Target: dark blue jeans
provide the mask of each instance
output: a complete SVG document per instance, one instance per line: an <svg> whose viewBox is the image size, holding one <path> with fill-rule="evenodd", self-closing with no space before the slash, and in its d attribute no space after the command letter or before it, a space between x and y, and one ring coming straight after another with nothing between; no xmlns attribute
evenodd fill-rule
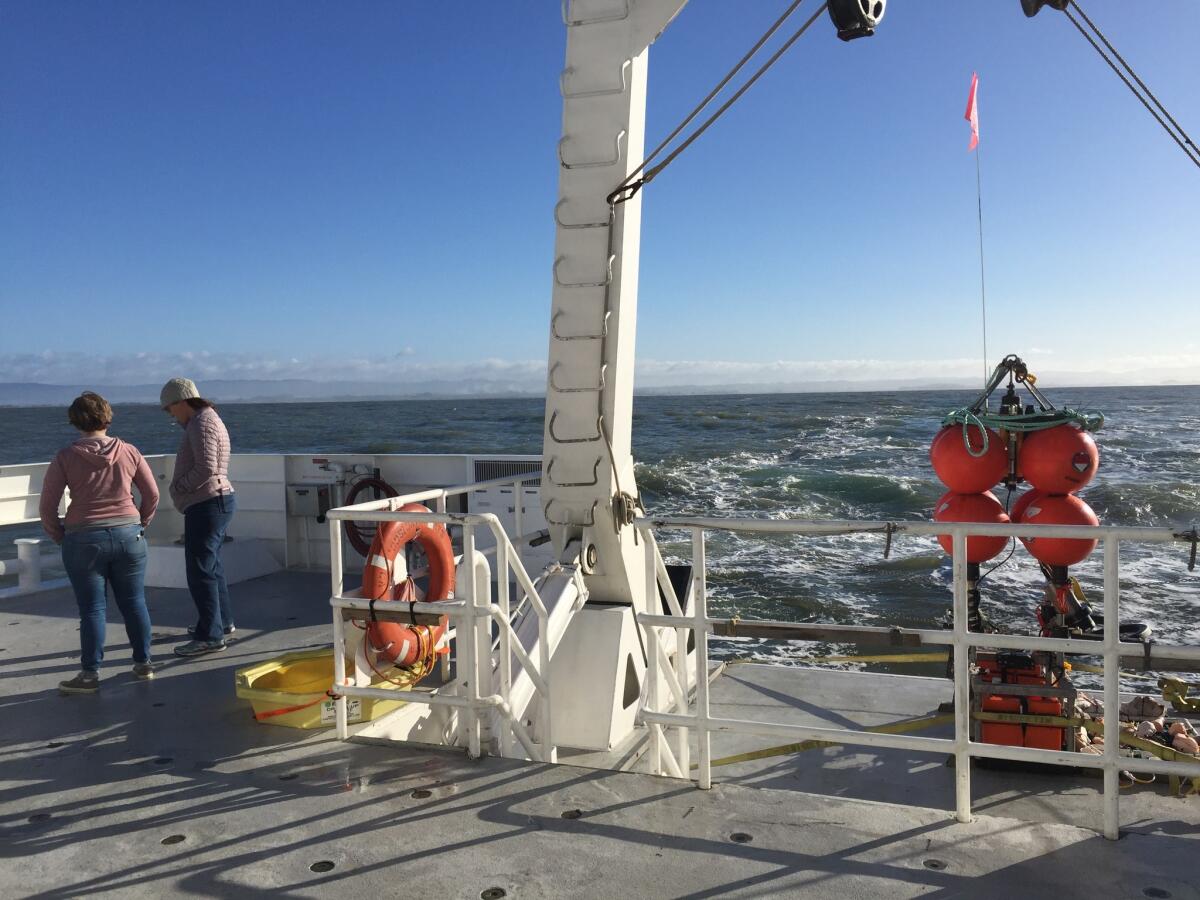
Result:
<svg viewBox="0 0 1200 900"><path fill-rule="evenodd" d="M117 605L122 615L135 662L148 662L150 658L151 625L144 595L144 579L147 551L142 525L128 525L115 527L87 529L66 534L62 546L63 563L73 587L80 614L81 669L97 673L103 656L106 630L107 586L111 584Z"/></svg>
<svg viewBox="0 0 1200 900"><path fill-rule="evenodd" d="M223 640L223 628L233 624L228 588L220 554L226 532L236 508L235 494L220 495L188 507L184 514L185 523L184 538L187 583L198 612L195 640L214 642Z"/></svg>

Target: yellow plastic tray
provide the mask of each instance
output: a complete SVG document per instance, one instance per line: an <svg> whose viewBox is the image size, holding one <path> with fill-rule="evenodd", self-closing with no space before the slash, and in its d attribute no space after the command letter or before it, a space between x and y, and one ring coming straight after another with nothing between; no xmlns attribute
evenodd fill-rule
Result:
<svg viewBox="0 0 1200 900"><path fill-rule="evenodd" d="M333 648L323 649L291 652L261 663L238 670L235 675L236 696L251 703L256 720L265 724L307 729L331 727L335 724L334 701L325 695L333 684ZM379 700L370 698L347 698L347 721L353 723L373 720L404 706L404 701ZM389 682L382 682L377 687L394 688Z"/></svg>

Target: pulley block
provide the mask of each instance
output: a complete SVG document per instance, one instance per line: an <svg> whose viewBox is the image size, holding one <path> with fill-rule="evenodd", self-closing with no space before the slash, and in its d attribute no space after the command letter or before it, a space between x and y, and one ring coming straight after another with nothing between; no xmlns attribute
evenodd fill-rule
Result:
<svg viewBox="0 0 1200 900"><path fill-rule="evenodd" d="M844 41L873 35L875 28L884 15L887 0L830 0L828 7L830 16L837 30L838 37Z"/></svg>
<svg viewBox="0 0 1200 900"><path fill-rule="evenodd" d="M1024 14L1028 17L1033 17L1045 6L1049 6L1054 9L1060 11L1065 11L1069 4L1070 0L1021 0L1021 4Z"/></svg>

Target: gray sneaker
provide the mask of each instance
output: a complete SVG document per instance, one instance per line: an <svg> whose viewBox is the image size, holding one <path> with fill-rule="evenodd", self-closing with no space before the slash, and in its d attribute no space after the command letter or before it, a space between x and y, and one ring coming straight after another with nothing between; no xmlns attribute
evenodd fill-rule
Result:
<svg viewBox="0 0 1200 900"><path fill-rule="evenodd" d="M82 671L70 680L60 682L58 686L61 693L66 694L93 694L98 692L100 686L98 673Z"/></svg>
<svg viewBox="0 0 1200 900"><path fill-rule="evenodd" d="M236 627L233 623L224 627L223 630L224 635L231 635L236 631ZM196 626L187 627L187 633L190 637L195 638L197 633Z"/></svg>
<svg viewBox="0 0 1200 900"><path fill-rule="evenodd" d="M152 662L139 663L135 662L132 669L133 676L139 680L152 680L155 676L155 670Z"/></svg>
<svg viewBox="0 0 1200 900"><path fill-rule="evenodd" d="M190 657L223 651L227 649L227 645L223 640L213 642L193 640L174 647L174 654L181 657Z"/></svg>

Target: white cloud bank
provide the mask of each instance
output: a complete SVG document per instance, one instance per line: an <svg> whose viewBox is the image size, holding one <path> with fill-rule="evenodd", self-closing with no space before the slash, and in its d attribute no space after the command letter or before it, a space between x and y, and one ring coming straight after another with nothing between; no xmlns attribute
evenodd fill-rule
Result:
<svg viewBox="0 0 1200 900"><path fill-rule="evenodd" d="M203 381L299 381L355 385L373 384L402 393L448 390L453 393L538 393L545 389L546 361L488 359L465 362L421 362L406 350L389 357L298 357L232 353L122 354L105 356L53 352L0 354L0 382L98 386L156 384L179 374ZM869 389L921 385L977 386L983 372L978 358L893 360L865 359L751 361L641 359L638 363L636 384L639 390L691 390L717 388L744 390ZM1064 359L1054 354L1031 354L1026 360L1048 385L1200 383L1200 350L1188 347L1176 353L1151 356Z"/></svg>

